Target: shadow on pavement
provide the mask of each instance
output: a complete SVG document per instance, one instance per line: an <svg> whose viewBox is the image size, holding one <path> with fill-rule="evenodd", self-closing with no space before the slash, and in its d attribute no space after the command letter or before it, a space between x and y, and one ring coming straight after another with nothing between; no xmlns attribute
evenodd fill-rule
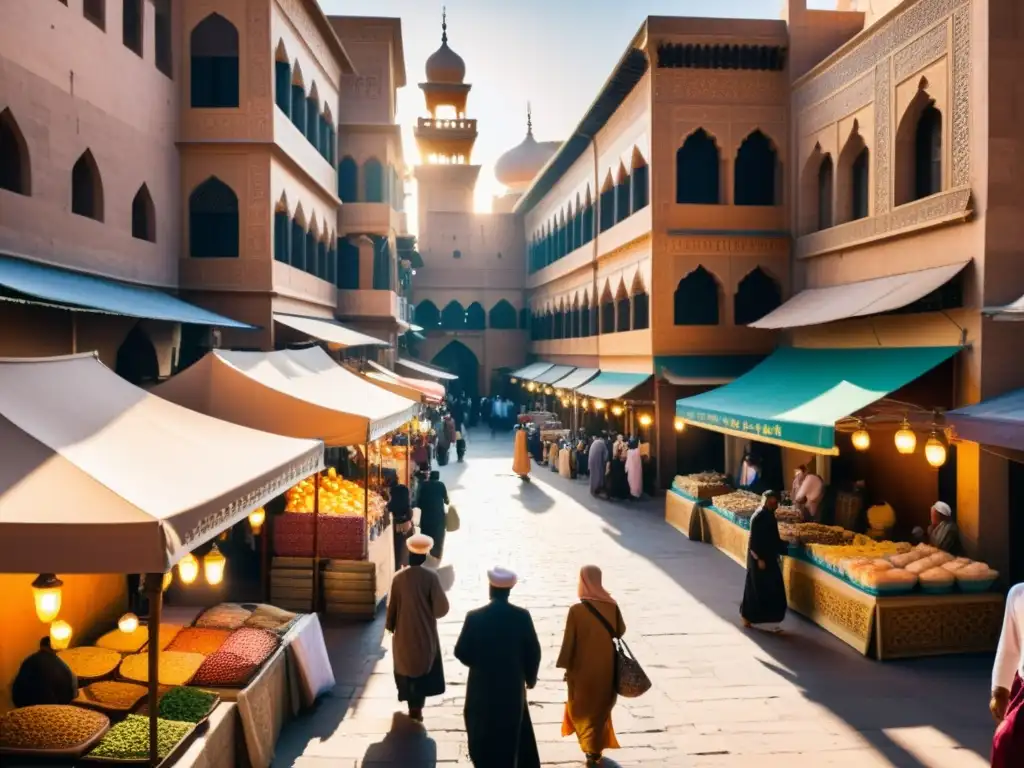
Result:
<svg viewBox="0 0 1024 768"><path fill-rule="evenodd" d="M394 713L391 728L382 741L372 744L367 750L360 764L363 768L434 768L437 764L437 749L436 742L428 736L422 725L414 722L403 714Z"/></svg>
<svg viewBox="0 0 1024 768"><path fill-rule="evenodd" d="M800 689L807 700L824 706L854 729L873 748L898 768L931 768L930 764L897 742L891 732L898 729L936 729L963 748L987 760L991 748L992 726L987 707L992 656L983 654L884 662L870 661L802 616L789 612L781 634L750 631L747 635L770 659L758 658L763 667ZM570 495L607 523L605 532L625 549L645 557L723 621L738 624L744 574L740 566L708 544L693 542L664 522L664 498L646 500L628 505L590 499L586 485L557 479L551 485ZM628 604L623 606L628 617Z"/></svg>

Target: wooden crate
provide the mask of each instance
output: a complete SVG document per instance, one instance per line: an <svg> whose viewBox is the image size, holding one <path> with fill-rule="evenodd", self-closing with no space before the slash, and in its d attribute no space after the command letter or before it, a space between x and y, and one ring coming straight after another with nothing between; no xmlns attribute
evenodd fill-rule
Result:
<svg viewBox="0 0 1024 768"><path fill-rule="evenodd" d="M271 564L270 585L270 603L278 607L295 612L309 612L314 610L313 572L313 559L297 557L274 557Z"/></svg>

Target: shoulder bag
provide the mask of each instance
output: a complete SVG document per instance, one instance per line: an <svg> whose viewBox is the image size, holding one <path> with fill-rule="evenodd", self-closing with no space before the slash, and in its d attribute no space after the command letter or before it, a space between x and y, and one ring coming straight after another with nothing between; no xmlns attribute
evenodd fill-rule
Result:
<svg viewBox="0 0 1024 768"><path fill-rule="evenodd" d="M454 532L458 531L461 525L461 521L457 511L454 505L449 505L445 518L445 527L447 532Z"/></svg>
<svg viewBox="0 0 1024 768"><path fill-rule="evenodd" d="M626 698L636 698L648 691L652 686L651 682L621 636L617 635L614 629L595 607L587 601L582 601L588 610L598 619L611 636L615 651L614 656L614 685L617 694Z"/></svg>

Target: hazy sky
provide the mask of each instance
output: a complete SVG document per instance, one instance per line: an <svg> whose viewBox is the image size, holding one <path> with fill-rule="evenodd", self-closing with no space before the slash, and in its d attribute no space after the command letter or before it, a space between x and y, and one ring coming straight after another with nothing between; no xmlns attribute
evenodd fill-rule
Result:
<svg viewBox="0 0 1024 768"><path fill-rule="evenodd" d="M411 131L417 117L427 114L418 84L424 80L424 62L440 45L442 4L447 6L449 45L467 62L467 82L473 85L467 105L467 117L478 119L478 135L472 161L482 166L476 198L478 210L489 210L491 198L502 190L493 177L493 165L502 153L520 143L526 132L526 102L532 102L534 131L537 140L562 140L574 129L644 19L653 15L779 18L783 0L717 0L700 4L678 0L398 0L377 0L355 3L350 0L318 0L327 14L369 15L401 18L408 84L398 92L398 120L403 129L406 161L411 165L419 161ZM810 0L809 7L834 9L836 0ZM406 210L415 211L413 198Z"/></svg>

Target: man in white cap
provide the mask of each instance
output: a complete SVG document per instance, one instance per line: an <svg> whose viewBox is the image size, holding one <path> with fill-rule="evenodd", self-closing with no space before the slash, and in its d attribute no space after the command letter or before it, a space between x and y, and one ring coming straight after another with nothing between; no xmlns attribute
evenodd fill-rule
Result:
<svg viewBox="0 0 1024 768"><path fill-rule="evenodd" d="M960 545L958 528L952 519L952 511L950 506L942 501L937 501L930 509L930 525L927 531L928 540L931 545L950 554L958 554Z"/></svg>
<svg viewBox="0 0 1024 768"><path fill-rule="evenodd" d="M517 582L516 574L504 568L489 570L490 604L468 613L455 649L455 655L469 670L464 714L470 757L476 768L540 768L540 759L527 705L526 690L536 685L541 658L541 648L529 611L509 603L510 592Z"/></svg>
<svg viewBox="0 0 1024 768"><path fill-rule="evenodd" d="M423 567L434 541L427 535L416 534L408 538L409 567L398 572L393 578L387 606L386 629L394 634L392 648L395 678L399 700L407 702L410 718L422 723L422 711L426 697L441 695L446 691L437 625L437 620L449 612L449 603L435 572Z"/></svg>

